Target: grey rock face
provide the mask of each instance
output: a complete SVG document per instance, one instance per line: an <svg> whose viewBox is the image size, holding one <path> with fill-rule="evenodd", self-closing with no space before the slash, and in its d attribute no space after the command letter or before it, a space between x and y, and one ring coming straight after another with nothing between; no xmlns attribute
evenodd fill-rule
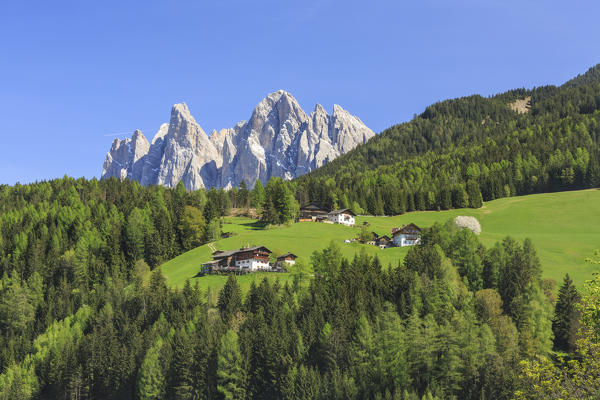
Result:
<svg viewBox="0 0 600 400"><path fill-rule="evenodd" d="M173 187L182 181L188 190L213 187L234 187L244 180L250 188L260 179L264 183L273 176L290 179L311 171L373 137L374 133L357 118L335 104L331 116L319 104L309 116L303 111L294 97L282 90L270 94L257 105L247 123L243 121L232 128L213 131L210 137L199 126L184 103L174 105L171 112L170 124L162 124L150 145L140 131L136 131L131 139L115 140L104 162L102 177L112 177L137 180L143 185L156 184Z"/></svg>
<svg viewBox="0 0 600 400"><path fill-rule="evenodd" d="M164 151L164 137L168 132L169 124L163 123L153 139L149 151L144 161L141 180L140 178L140 183L145 186L152 184L157 184L158 176L160 165Z"/></svg>
<svg viewBox="0 0 600 400"><path fill-rule="evenodd" d="M185 103L173 105L168 132L164 137L164 149L159 168L157 183L168 187L175 187L181 180L189 190L195 190L200 188L216 186L218 173L217 164L221 162L221 156L206 134L191 115Z"/></svg>
<svg viewBox="0 0 600 400"><path fill-rule="evenodd" d="M123 140L115 139L108 154L104 163L102 176L113 176L125 179L140 180L142 173L144 157L149 152L150 144L140 130L136 130L132 137Z"/></svg>

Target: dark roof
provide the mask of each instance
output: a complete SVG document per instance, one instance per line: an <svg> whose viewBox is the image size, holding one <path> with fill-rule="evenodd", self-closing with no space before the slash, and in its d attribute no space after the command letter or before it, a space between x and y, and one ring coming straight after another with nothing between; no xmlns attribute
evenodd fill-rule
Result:
<svg viewBox="0 0 600 400"><path fill-rule="evenodd" d="M346 209L340 209L332 211L328 214L333 215L345 213L352 214L350 215L356 216L350 209L344 208Z"/></svg>
<svg viewBox="0 0 600 400"><path fill-rule="evenodd" d="M311 203L307 205L300 208L300 210L309 210L320 211L324 211L320 206L314 203Z"/></svg>
<svg viewBox="0 0 600 400"><path fill-rule="evenodd" d="M377 239L381 240L384 239L389 241L392 239L389 236L385 235L381 236Z"/></svg>
<svg viewBox="0 0 600 400"><path fill-rule="evenodd" d="M282 255L278 257L277 256L277 260L285 258L289 256L291 256L295 258L299 257L298 256L292 253L287 253Z"/></svg>
<svg viewBox="0 0 600 400"><path fill-rule="evenodd" d="M400 228L396 228L392 230L393 237L394 236L398 235L396 234L406 233L410 229L408 228L412 228L418 232L420 232L423 230L415 224L414 223L410 223L410 224L404 226Z"/></svg>
<svg viewBox="0 0 600 400"><path fill-rule="evenodd" d="M265 249L267 252L272 253L269 249L264 246L253 246L255 247L244 248L235 250L225 251L218 251L212 254L215 259L218 258L222 258L231 256L235 254L250 251L261 249Z"/></svg>
<svg viewBox="0 0 600 400"><path fill-rule="evenodd" d="M215 258L219 257L217 258L227 257L236 253L240 251L238 250L231 250L229 251L217 251L213 253L213 257Z"/></svg>

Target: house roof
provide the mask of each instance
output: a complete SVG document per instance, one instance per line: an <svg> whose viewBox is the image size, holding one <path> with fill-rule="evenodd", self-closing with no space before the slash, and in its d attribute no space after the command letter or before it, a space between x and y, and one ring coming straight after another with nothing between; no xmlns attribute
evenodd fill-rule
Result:
<svg viewBox="0 0 600 400"><path fill-rule="evenodd" d="M321 207L314 203L310 203L310 204L304 206L300 208L300 210L317 211L324 211Z"/></svg>
<svg viewBox="0 0 600 400"><path fill-rule="evenodd" d="M278 257L277 256L277 260L283 259L289 256L294 257L292 258L297 258L298 256L292 253L288 253L290 252L287 253L282 255Z"/></svg>
<svg viewBox="0 0 600 400"><path fill-rule="evenodd" d="M341 209L335 210L330 212L329 215L336 215L344 213L351 214L352 216L356 216L350 209L344 208L346 209Z"/></svg>
<svg viewBox="0 0 600 400"><path fill-rule="evenodd" d="M410 233L411 230L416 230L418 234L419 233L423 230L415 224L414 223L410 223L410 224L403 226L400 228L396 228L392 229L392 235L395 236L399 234L406 233Z"/></svg>
<svg viewBox="0 0 600 400"><path fill-rule="evenodd" d="M236 254L239 253L256 250L263 249L267 251L268 253L272 253L269 249L264 246L253 246L255 247L251 247L234 250L226 251L218 251L213 253L213 258L217 259L218 258L222 258L231 256Z"/></svg>
<svg viewBox="0 0 600 400"><path fill-rule="evenodd" d="M377 239L381 240L384 239L389 241L392 239L389 236L385 235L381 236Z"/></svg>

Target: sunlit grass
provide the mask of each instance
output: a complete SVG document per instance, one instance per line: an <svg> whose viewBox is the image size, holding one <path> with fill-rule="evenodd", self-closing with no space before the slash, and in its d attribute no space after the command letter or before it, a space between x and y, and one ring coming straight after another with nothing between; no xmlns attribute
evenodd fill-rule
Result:
<svg viewBox="0 0 600 400"><path fill-rule="evenodd" d="M371 224L370 229L381 235L390 235L392 228L413 222L422 227L427 227L437 221L443 222L458 215L477 216L482 226L481 240L487 247L507 236L521 240L529 237L533 242L541 260L544 276L561 281L564 274L568 272L576 284L580 285L600 269L597 265L586 263L584 259L593 255L593 251L600 247L600 190L584 190L506 198L485 203L481 209L465 209L436 212L415 212L393 217L357 217L357 226L362 225L365 221ZM248 245L264 245L276 253L292 252L308 263L312 252L324 248L332 241L338 242L344 255L349 258L361 250L379 257L383 265L397 265L407 252L409 248L390 248L381 250L376 247L356 243L346 244L342 241L358 235L360 229L322 223L304 222L286 226L265 228L250 218L224 218L223 231L235 233L232 237L213 243L217 249L229 250ZM226 277L222 276L196 277L202 263L211 259L211 250L205 244L163 264L162 270L170 285L181 287L188 278L205 288L212 287L218 289L224 284ZM246 291L252 281L267 276L271 279L290 280L290 275L283 273L262 273L238 277L241 284Z"/></svg>

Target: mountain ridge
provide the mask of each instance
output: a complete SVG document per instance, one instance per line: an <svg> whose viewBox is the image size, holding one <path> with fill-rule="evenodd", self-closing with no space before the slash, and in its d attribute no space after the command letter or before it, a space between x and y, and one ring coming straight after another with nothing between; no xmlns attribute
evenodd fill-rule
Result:
<svg viewBox="0 0 600 400"><path fill-rule="evenodd" d="M480 206L481 202L510 196L565 190L583 189L600 186L600 64L559 86L549 85L529 89L519 88L488 97L473 95L433 103L411 120L388 128L364 144L353 149L320 168L296 179L297 197L302 204L313 202L329 208L348 207L358 214L363 212L391 215L414 210L432 210ZM525 103L527 112L513 109L515 102Z"/></svg>
<svg viewBox="0 0 600 400"><path fill-rule="evenodd" d="M263 183L274 176L292 179L317 168L365 142L375 135L361 120L335 103L331 115L318 103L310 115L305 112L291 94L282 89L268 95L255 107L249 120L239 122L234 127L211 131L209 136L196 121L185 103L175 104L172 108L169 124L162 124L150 143L141 131L136 130L131 138L114 140L103 165L102 178L132 179L144 185L155 184L173 188L181 181L189 191L201 188L237 186L243 179L251 188L258 179Z"/></svg>

